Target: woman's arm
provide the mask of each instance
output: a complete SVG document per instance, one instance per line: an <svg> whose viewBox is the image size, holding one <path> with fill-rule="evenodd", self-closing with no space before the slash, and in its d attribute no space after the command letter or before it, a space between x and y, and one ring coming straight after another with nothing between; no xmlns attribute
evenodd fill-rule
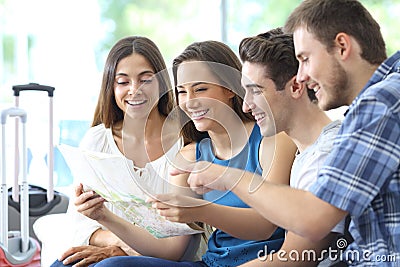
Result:
<svg viewBox="0 0 400 267"><path fill-rule="evenodd" d="M190 189L188 185L187 180L189 176L189 173L184 173L174 176L170 176L170 192L180 195L188 196L196 198L202 198L202 195L197 194ZM189 163L192 163L196 161L196 143L190 143L182 148L177 154L173 163L173 167L179 169L185 166Z"/></svg>
<svg viewBox="0 0 400 267"><path fill-rule="evenodd" d="M221 206L213 204L208 208L208 212L203 213L205 222L214 226L236 237L243 239L259 240L269 238L272 233L277 229L276 225L270 222L252 208L238 208ZM289 184L291 167L294 159L297 148L290 138L286 134L282 133L272 137L263 138L260 148L260 164L263 169L263 179L279 184ZM224 211L224 216L215 216Z"/></svg>
<svg viewBox="0 0 400 267"><path fill-rule="evenodd" d="M90 245L100 247L117 246L124 250L128 255L137 255L138 253L134 251L109 230L103 229L101 224L96 221L89 218L78 212L76 206L72 205L68 210L71 214L75 220L74 223L76 227L80 231L74 231L79 233L76 233L74 237L74 245L75 247L79 246L82 247L85 245ZM78 197L83 193L83 187L80 183L75 189L75 196ZM106 204L107 208L112 208L111 205Z"/></svg>
<svg viewBox="0 0 400 267"><path fill-rule="evenodd" d="M142 255L157 257L172 260L179 260L183 254L190 240L190 236L183 236L157 239L145 230L125 220L113 213L104 206L104 199L95 194L93 191L88 191L83 193L78 196L75 202L78 211L86 216L99 222L121 239L125 243L135 251Z"/></svg>
<svg viewBox="0 0 400 267"><path fill-rule="evenodd" d="M121 248L122 251L127 255L133 256L134 255L141 255L138 253L129 246L113 233L111 231L102 229L99 229L94 232L90 238L89 243L91 245L102 247L115 246Z"/></svg>
<svg viewBox="0 0 400 267"><path fill-rule="evenodd" d="M142 228L138 227L123 219L111 213L111 215L99 220L100 222L118 236L129 246L134 250L142 255L172 260L177 261L181 259L189 243L191 236L181 236L158 239L153 236Z"/></svg>
<svg viewBox="0 0 400 267"><path fill-rule="evenodd" d="M291 139L286 133L282 132L274 136L268 137L264 137L261 144L259 156L260 158L259 160L264 173L262 175L264 180L275 183L289 185L290 183L290 174L292 165L294 160L297 147ZM254 188L248 188L252 191L251 189L256 189Z"/></svg>
<svg viewBox="0 0 400 267"><path fill-rule="evenodd" d="M159 196L159 200L165 203L158 202L153 205L160 210L160 214L167 217L169 220L181 222L190 222L199 221L211 225L240 239L256 240L267 239L276 229L276 225L271 223L251 208L238 208L203 202L194 207L189 205L191 199L185 199L180 195ZM260 157L270 159L269 163L261 166L269 167L263 171L268 177L264 178L277 183L289 184L291 164L293 163L296 147L287 135L279 135L273 138L263 140L260 150ZM179 184L183 187L188 186L187 181L189 173L185 173L174 176L175 183ZM194 149L189 147L186 151L191 151L192 154L190 158L190 153L184 155L190 159L193 160Z"/></svg>

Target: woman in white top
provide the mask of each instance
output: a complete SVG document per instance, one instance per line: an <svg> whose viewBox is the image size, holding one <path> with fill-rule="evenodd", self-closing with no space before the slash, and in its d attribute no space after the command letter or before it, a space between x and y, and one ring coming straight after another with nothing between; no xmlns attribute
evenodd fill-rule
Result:
<svg viewBox="0 0 400 267"><path fill-rule="evenodd" d="M178 136L179 131L178 124L166 122L167 118L174 106L174 101L169 78L166 71L166 65L158 48L152 41L144 37L127 37L117 42L111 50L106 61L101 89L92 125L81 142L80 147L88 150L116 154L122 154L133 161L140 184L152 191L146 193L158 193L167 192L168 186L168 161L174 157L181 146ZM103 199L95 195L93 191L84 192L82 183L75 188L76 198L74 202L76 209L68 211L74 214L74 246L66 251L62 255L52 266L86 266L112 256L121 255L145 255L174 260L193 258L199 243L199 237L185 236L157 239L145 230L134 225L123 219L123 213L117 210L109 203L104 203ZM92 210L96 209L97 220L106 218L108 229L96 221L86 217ZM129 235L125 243L117 237L122 230L124 236Z"/></svg>

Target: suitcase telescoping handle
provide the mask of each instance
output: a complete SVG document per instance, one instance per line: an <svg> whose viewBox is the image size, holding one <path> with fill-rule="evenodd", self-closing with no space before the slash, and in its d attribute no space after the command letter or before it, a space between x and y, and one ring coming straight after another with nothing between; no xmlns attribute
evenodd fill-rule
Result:
<svg viewBox="0 0 400 267"><path fill-rule="evenodd" d="M42 85L35 83L28 83L30 84L18 85L14 85L12 88L14 92L15 100L15 106L18 107L19 105L19 95L21 91L43 91L48 93L49 99L49 141L48 162L48 172L49 170L48 180L47 201L49 202L54 199L54 183L53 179L54 161L54 156L53 133L53 96L55 88L50 86ZM16 190L13 190L13 198L15 202L18 195L18 193ZM18 131L18 124L16 124L16 131ZM18 141L16 138L16 145Z"/></svg>
<svg viewBox="0 0 400 267"><path fill-rule="evenodd" d="M21 211L21 234L22 242L21 246L22 252L26 252L28 250L29 242L29 204L29 190L27 180L27 158L26 135L26 126L27 114L25 110L13 106L12 108L6 109L1 112L2 141L2 175L1 194L2 198L1 217L1 242L5 248L8 248L8 197L6 173L5 137L6 133L5 128L7 117L20 117L23 126L22 129L23 139L22 137L23 155L23 173L21 187L21 199L20 203Z"/></svg>
<svg viewBox="0 0 400 267"><path fill-rule="evenodd" d="M14 96L19 96L20 92L23 91L43 91L48 92L48 96L51 97L53 97L53 95L55 88L50 86L41 85L36 83L28 83L30 84L20 85L15 85L13 86Z"/></svg>

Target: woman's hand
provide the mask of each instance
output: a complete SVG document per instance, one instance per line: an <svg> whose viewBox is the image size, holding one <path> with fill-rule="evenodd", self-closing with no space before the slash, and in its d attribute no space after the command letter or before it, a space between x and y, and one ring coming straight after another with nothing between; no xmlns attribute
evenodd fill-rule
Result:
<svg viewBox="0 0 400 267"><path fill-rule="evenodd" d="M85 245L87 246L72 247L63 253L59 259L59 261L62 261L64 265L68 265L74 263L74 267L84 267L89 265L93 263L96 263L104 259L114 256L124 256L128 255L119 247L117 246L97 247L99 246Z"/></svg>
<svg viewBox="0 0 400 267"><path fill-rule="evenodd" d="M169 221L185 223L189 223L201 221L201 213L205 205L207 205L209 202L201 199L185 196L174 194L162 194L160 195L156 195L155 198L149 199L148 202L152 202L152 207L157 209L159 214L164 217Z"/></svg>
<svg viewBox="0 0 400 267"><path fill-rule="evenodd" d="M108 209L104 205L105 199L93 191L84 192L82 183L75 187L75 194L76 198L74 203L78 212L94 220L98 221L104 219L107 215Z"/></svg>

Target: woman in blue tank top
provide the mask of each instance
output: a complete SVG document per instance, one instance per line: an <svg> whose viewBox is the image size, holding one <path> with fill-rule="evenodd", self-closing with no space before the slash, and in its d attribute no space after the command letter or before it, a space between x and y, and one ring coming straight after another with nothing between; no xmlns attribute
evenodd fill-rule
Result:
<svg viewBox="0 0 400 267"><path fill-rule="evenodd" d="M206 41L191 44L173 61L173 72L176 88L177 99L182 117L182 135L186 144L181 151L179 160L200 161L207 161L264 175L272 182L288 184L291 166L293 161L296 147L287 135L281 134L271 138L262 138L259 128L252 115L242 112L241 64L232 50L225 44L215 41ZM284 241L284 230L273 225L248 206L230 191L211 191L205 194L202 199L188 188L187 174L172 176L171 180L174 194L159 195L152 205L159 209L160 214L172 221L188 223L202 222L214 229L208 240L208 248L199 262L178 262L143 256L114 257L98 263L96 267L111 266L236 266L278 250ZM270 162L259 162L260 158L266 159ZM178 159L174 167L179 168Z"/></svg>

